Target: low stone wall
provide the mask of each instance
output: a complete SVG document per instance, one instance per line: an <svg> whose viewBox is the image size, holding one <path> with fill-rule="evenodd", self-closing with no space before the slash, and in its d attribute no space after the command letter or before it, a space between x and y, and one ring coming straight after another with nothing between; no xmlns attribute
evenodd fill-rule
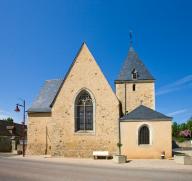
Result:
<svg viewBox="0 0 192 181"><path fill-rule="evenodd" d="M175 155L174 155L174 159L176 163L187 165L192 165L192 157L190 156Z"/></svg>
<svg viewBox="0 0 192 181"><path fill-rule="evenodd" d="M11 141L9 137L0 136L0 152L11 152L12 148Z"/></svg>
<svg viewBox="0 0 192 181"><path fill-rule="evenodd" d="M190 140L188 141L181 142L175 141L174 141L177 146L178 147L183 148L187 148L192 147L192 144Z"/></svg>

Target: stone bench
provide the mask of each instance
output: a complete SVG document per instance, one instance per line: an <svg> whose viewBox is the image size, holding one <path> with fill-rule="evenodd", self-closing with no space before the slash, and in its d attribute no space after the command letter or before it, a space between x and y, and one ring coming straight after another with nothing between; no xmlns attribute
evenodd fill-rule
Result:
<svg viewBox="0 0 192 181"><path fill-rule="evenodd" d="M110 155L108 151L93 151L93 158L96 159L99 157L105 157L107 160L110 156Z"/></svg>

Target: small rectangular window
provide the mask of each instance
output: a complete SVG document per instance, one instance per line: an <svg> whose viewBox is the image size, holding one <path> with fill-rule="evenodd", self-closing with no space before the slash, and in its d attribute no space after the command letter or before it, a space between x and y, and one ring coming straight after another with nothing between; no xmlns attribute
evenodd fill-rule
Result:
<svg viewBox="0 0 192 181"><path fill-rule="evenodd" d="M133 84L133 91L136 91L136 86L137 85Z"/></svg>

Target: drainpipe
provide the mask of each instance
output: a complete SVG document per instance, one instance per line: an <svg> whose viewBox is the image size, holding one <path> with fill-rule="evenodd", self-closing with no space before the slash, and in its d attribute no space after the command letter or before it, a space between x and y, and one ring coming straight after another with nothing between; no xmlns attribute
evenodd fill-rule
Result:
<svg viewBox="0 0 192 181"><path fill-rule="evenodd" d="M125 85L125 104L124 108L125 106L124 114L126 114L127 106L126 102L127 96L127 92L126 81L124 85Z"/></svg>
<svg viewBox="0 0 192 181"><path fill-rule="evenodd" d="M118 139L119 139L118 143L121 144L121 135L120 124L120 120L118 120L118 130L119 128L118 132L119 136L118 134ZM121 155L121 146L118 146L119 152L118 154Z"/></svg>

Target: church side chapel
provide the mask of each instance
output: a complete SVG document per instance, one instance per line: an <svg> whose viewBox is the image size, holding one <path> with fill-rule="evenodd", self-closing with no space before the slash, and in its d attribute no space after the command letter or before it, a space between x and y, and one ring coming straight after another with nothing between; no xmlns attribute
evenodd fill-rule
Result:
<svg viewBox="0 0 192 181"><path fill-rule="evenodd" d="M147 69L143 63L139 58L132 45L131 41L127 57L115 82L115 93L112 89L90 51L85 43L83 43L64 79L46 80L38 96L31 106L28 110L28 142L27 153L33 155L39 155L48 154L53 156L74 157L92 157L94 151L107 151L112 155L118 154L118 150L117 143L122 142L121 153L129 158L160 158L162 153L165 153L165 157L168 158L172 156L171 117L168 117L161 113L155 111L155 79Z"/></svg>

